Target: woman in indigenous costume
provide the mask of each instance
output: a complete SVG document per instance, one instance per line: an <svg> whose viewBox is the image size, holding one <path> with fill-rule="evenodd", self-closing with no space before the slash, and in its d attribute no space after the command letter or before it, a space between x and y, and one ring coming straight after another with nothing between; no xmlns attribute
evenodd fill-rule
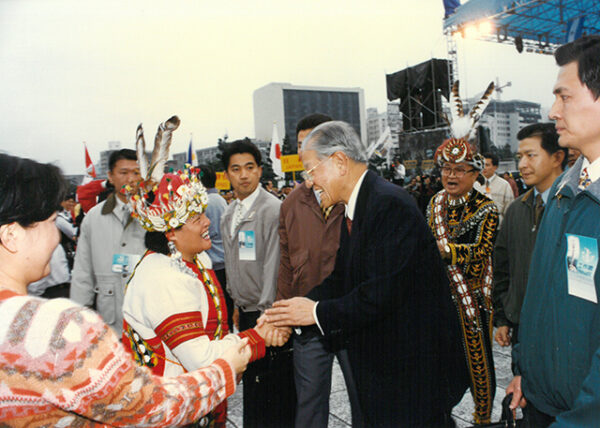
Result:
<svg viewBox="0 0 600 428"><path fill-rule="evenodd" d="M110 327L94 312L65 298L48 300L27 294L27 285L49 274L51 256L61 238L54 222L66 191L66 184L58 167L0 153L0 385L0 426L23 427L157 426L176 426L191 423L204 415L235 391L235 375L243 372L251 354L243 342L235 345L208 367L170 379L154 376L147 368L137 366Z"/></svg>
<svg viewBox="0 0 600 428"><path fill-rule="evenodd" d="M123 342L128 344L138 363L150 367L154 373L171 377L207 365L219 357L231 345L247 338L252 351L251 362L265 355L265 346L282 345L285 340L282 333L267 324L237 334L228 334L227 312L223 293L204 251L212 247L208 230L210 222L204 213L207 202L207 194L197 175L199 171L193 167L174 174L154 174L164 168L159 159L152 159L150 170L145 170L143 134L140 124L138 128L138 156L141 176L145 178L130 198L133 214L147 231L145 240L148 250L134 271L126 289L123 308L124 316ZM225 427L227 404L225 400L209 415L199 422L199 426ZM166 140L165 134L177 128L179 121L175 116L160 126L156 141ZM160 147L154 152L161 153Z"/></svg>
<svg viewBox="0 0 600 428"><path fill-rule="evenodd" d="M458 83L456 81L451 99L455 115L451 129L454 137L445 141L436 151L434 160L441 170L443 189L432 198L427 209L428 223L437 241L440 252L446 264L453 299L457 308L462 327L464 352L470 376L470 388L475 404L474 420L476 424L489 423L496 389L492 349L492 306L491 297L492 275L492 252L498 225L498 213L493 201L475 190L473 186L485 163L484 158L473 151L467 140L476 126L480 115L487 105L486 99L493 90L492 83L481 101L473 108L469 117L462 116L462 106L458 97Z"/></svg>

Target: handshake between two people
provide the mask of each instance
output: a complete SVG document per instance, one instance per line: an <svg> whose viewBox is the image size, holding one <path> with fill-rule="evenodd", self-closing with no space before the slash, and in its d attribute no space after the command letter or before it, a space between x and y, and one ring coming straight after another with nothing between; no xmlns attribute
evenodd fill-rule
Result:
<svg viewBox="0 0 600 428"><path fill-rule="evenodd" d="M289 339L291 335L291 329L286 327L276 327L272 324L265 321L263 315L258 319L254 330L264 339L266 347L280 347L284 345Z"/></svg>
<svg viewBox="0 0 600 428"><path fill-rule="evenodd" d="M256 331L265 339L266 346L283 346L287 341L291 335L291 327L304 326L315 324L315 320L313 314L316 302L304 297L296 297L289 299L276 301L271 308L266 310L257 321ZM265 335L261 332L266 329Z"/></svg>
<svg viewBox="0 0 600 428"><path fill-rule="evenodd" d="M316 302L304 297L296 297L291 299L275 301L272 308L266 310L264 314L257 320L256 331L265 341L265 346L282 346L289 340L292 331L291 328L298 326L308 326L316 323L313 315ZM239 377L244 372L251 357L251 352L247 337L236 344L228 348L222 356L231 366Z"/></svg>

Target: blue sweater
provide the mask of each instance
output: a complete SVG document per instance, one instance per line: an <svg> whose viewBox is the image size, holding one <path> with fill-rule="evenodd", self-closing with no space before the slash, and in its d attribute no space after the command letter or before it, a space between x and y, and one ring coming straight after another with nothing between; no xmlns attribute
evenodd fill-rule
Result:
<svg viewBox="0 0 600 428"><path fill-rule="evenodd" d="M569 294L567 274L567 233L593 238L596 251L600 234L600 179L593 183L584 191L577 190L577 185L583 157L579 158L574 166L557 179L551 190L538 235L531 263L526 294L522 310L518 344L513 351L513 357L522 376L522 389L525 396L540 411L557 417L556 426L598 426L600 422L600 305L596 303ZM600 269L596 269L593 279L597 297L600 296Z"/></svg>

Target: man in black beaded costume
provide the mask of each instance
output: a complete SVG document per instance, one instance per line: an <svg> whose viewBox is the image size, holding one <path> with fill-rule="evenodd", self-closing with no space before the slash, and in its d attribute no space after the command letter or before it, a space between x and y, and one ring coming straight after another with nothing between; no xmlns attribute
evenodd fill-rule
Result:
<svg viewBox="0 0 600 428"><path fill-rule="evenodd" d="M466 363L469 369L472 395L475 403L474 422L478 424L489 423L496 387L492 349L492 306L491 297L492 275L492 253L499 220L497 208L491 199L473 189L477 177L484 165L484 157L474 152L467 140L468 133L460 135L453 129L454 137L447 140L437 149L434 160L441 170L443 189L432 198L427 208L427 221L437 241L442 258L446 262L451 291L461 322ZM478 117L470 122L476 126ZM455 84L454 95L459 92ZM484 107L478 111L483 112Z"/></svg>

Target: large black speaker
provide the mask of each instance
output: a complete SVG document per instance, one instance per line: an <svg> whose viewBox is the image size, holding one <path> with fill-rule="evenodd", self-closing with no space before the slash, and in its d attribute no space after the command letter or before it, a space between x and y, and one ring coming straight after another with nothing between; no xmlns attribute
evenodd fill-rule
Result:
<svg viewBox="0 0 600 428"><path fill-rule="evenodd" d="M403 115L403 129L407 131L431 128L445 125L442 115L442 109L441 96L449 97L449 75L451 64L447 59L432 59L430 60L394 73L386 75L387 91L388 100L401 99L400 109Z"/></svg>

